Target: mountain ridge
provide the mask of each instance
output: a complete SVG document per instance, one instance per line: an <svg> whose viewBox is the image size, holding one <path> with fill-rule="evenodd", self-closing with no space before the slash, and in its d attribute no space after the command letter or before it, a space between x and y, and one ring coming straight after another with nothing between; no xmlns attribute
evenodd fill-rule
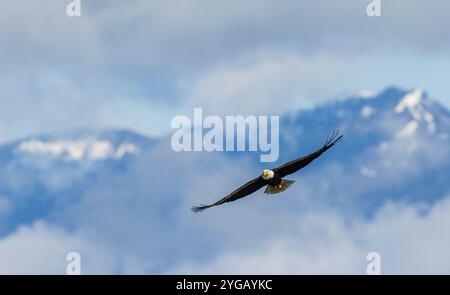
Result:
<svg viewBox="0 0 450 295"><path fill-rule="evenodd" d="M252 169L259 171L267 166L273 167L313 151L319 147L333 130L340 129L345 139L335 147L295 176L297 183L285 194L285 198L291 198L288 210L301 210L303 198L314 198L318 204L335 207L344 211L357 211L369 218L385 202L417 202L431 204L441 199L450 192L447 176L450 172L449 150L450 116L447 109L429 98L425 92L418 90L403 90L396 88L388 88L372 97L354 97L321 105L311 110L302 110L280 117L280 159L274 163L259 163L259 153L217 153L213 155L197 154L192 164L211 172L210 162L201 158L226 160L214 165L214 170L229 169L227 165L240 165L240 158L248 158ZM82 130L61 134L31 136L0 146L0 198L11 204L11 211L0 214L0 236L12 231L19 226L53 214L66 207L77 203L91 191L97 191L99 187L110 187L113 180L117 183L125 182L132 188L141 186L147 188L132 194L143 194L141 198L152 198L143 192L161 186L158 173L178 175L179 171L169 171L167 166L183 170L182 166L173 162L180 158L172 157L168 137L149 138L127 130L109 129L105 131ZM101 143L99 157L67 158L65 152L71 148L63 146L68 142L72 144L88 139ZM123 143L136 145L132 152L115 156ZM171 211L165 206L177 206L170 198L159 204L161 212ZM183 190L181 194L172 198L189 199L190 190ZM25 143L30 144L25 152L19 148ZM192 154L180 155L189 158ZM282 201L276 206L284 206ZM44 153L29 152L38 150Z"/></svg>

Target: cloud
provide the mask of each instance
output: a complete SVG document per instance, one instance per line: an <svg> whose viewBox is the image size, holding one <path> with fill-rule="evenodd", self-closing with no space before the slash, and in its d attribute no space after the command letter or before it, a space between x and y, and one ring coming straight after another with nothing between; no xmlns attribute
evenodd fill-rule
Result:
<svg viewBox="0 0 450 295"><path fill-rule="evenodd" d="M187 108L197 104L214 113L280 113L293 108L297 103L322 101L332 94L361 84L392 83L412 73L419 73L421 82L431 55L437 56L426 79L441 81L447 72L435 73L447 56L449 45L447 35L449 2L441 0L430 4L416 0L383 2L382 18L367 18L364 1L333 2L327 1L248 1L242 3L199 0L188 3L177 1L83 1L82 18L71 18L65 15L65 2L44 1L11 1L2 4L0 15L0 76L0 125L0 141L31 133L60 131L84 126L100 127L104 124L161 128L163 118L137 112L143 102L151 109L156 101L162 110ZM415 141L405 155L404 142L394 138L386 150L380 145L364 154L374 161L359 163L377 171L385 164L374 160L403 158L399 166L368 180L358 171L349 172L333 163L324 168L321 175L342 180L339 184L325 183L314 172L306 174L280 203L274 198L258 202L262 194L202 215L192 215L189 206L219 198L260 171L250 157L173 153L166 140L134 162L121 168L116 176L103 169L96 184L86 190L67 193L66 189L78 180L78 171L66 174L56 169L45 176L28 169L25 174L16 173L13 166L6 167L3 176L10 193L30 193L29 178L52 188L57 206L45 206L44 221L31 220L0 239L0 273L64 273L66 252L80 249L87 273L128 273L217 272L262 272L362 273L365 268L365 253L379 249L387 273L421 272L449 273L444 263L449 245L442 230L448 219L443 213L449 206L447 201L440 202L424 215L415 204L386 207L372 219L362 220L356 205L365 193L410 179L417 182L422 174L418 162L430 171L446 160L444 147L425 141ZM9 197L0 199L0 213L9 215L18 205ZM387 119L380 129L405 123ZM409 68L397 60L404 55L413 66ZM70 194L70 202L62 201Z"/></svg>
<svg viewBox="0 0 450 295"><path fill-rule="evenodd" d="M344 193L354 181L353 175L343 177L343 172L330 164L320 171L321 177L340 180L342 187L325 183L313 173L306 173L283 199L265 197L262 193L222 207L218 210L212 209L201 214L192 214L188 207L203 202L214 201L258 172L250 162L227 158L220 154L196 153L176 153L167 149L168 141L163 141L119 175L109 177L81 195L80 200L49 215L62 227L76 228L78 234L107 246L115 262L121 265L120 272L151 273L346 273L364 274L367 265L366 254L374 250L381 254L383 273L449 273L450 269L445 264L445 260L433 259L430 255L446 257L444 249L450 245L450 240L440 238L450 219L442 214L450 208L450 197L431 206L416 202L408 205L398 201L381 206L372 217L366 217L357 205L350 209L351 201L344 202L345 197L351 200L352 196ZM329 200L330 195L343 202ZM355 197L362 192L355 187ZM418 258L410 261L410 254ZM444 226L435 226L438 221ZM223 179L229 180L227 184L223 183ZM421 242L424 235L428 238ZM427 249L436 249L433 253Z"/></svg>
<svg viewBox="0 0 450 295"><path fill-rule="evenodd" d="M223 65L201 75L192 82L185 82L189 95L194 105L203 107L214 113L259 114L281 114L291 110L293 105L309 104L314 99L318 101L331 96L319 81L327 84L328 89L342 82L337 77L356 72L362 61L355 60L345 62L328 55L319 55L306 58L294 53L278 54L263 52L254 56L232 64Z"/></svg>
<svg viewBox="0 0 450 295"><path fill-rule="evenodd" d="M0 132L0 141L12 138L18 134L23 136L32 133L41 132L45 130L49 132L54 132L82 126L89 122L96 122L93 118L98 110L99 105L99 101L94 99L96 91L89 87L84 89L63 73L51 72L41 69L44 73L34 69L29 69L26 74L22 71L14 70L6 77L0 81L0 100L2 106L0 120L3 126L11 126L8 128L3 128Z"/></svg>
<svg viewBox="0 0 450 295"><path fill-rule="evenodd" d="M450 198L446 198L433 207L426 209L404 204L387 204L372 220L355 222L347 225L343 218L332 210L291 218L291 229L279 237L268 229L266 239L242 249L227 250L208 261L202 263L194 262L180 262L179 266L169 270L169 273L186 274L342 274L365 274L368 262L365 258L369 252L375 251L381 254L381 269L383 274L450 274L450 267L447 262L450 257L446 250L450 245L450 240L445 233L445 229L450 223L450 219L446 213L450 208Z"/></svg>
<svg viewBox="0 0 450 295"><path fill-rule="evenodd" d="M48 57L65 58L71 57L88 62L109 62L114 59L120 64L143 64L152 65L162 63L169 66L192 65L200 61L205 63L258 48L270 47L277 48L288 46L309 53L327 49L353 53L358 50L375 50L400 47L406 50L418 50L428 47L435 50L445 50L449 45L448 41L440 36L444 35L448 19L445 13L450 4L443 0L436 1L431 5L418 0L410 1L406 4L400 1L383 3L382 18L376 19L366 16L366 2L357 0L335 3L324 1L250 1L243 3L223 2L214 4L205 0L196 0L188 4L175 0L162 3L155 1L135 1L127 5L120 1L83 2L82 17L72 18L65 14L66 3L47 0L36 4L21 0L5 2L0 19L2 23L0 34L3 38L10 37L4 50L20 49L20 53L26 53L24 45L29 44ZM30 21L18 21L25 18ZM136 55L136 59L129 58Z"/></svg>
<svg viewBox="0 0 450 295"><path fill-rule="evenodd" d="M436 72L448 58L448 38L442 38L448 25L447 10L449 4L442 0L430 4L415 0L406 5L399 1L383 3L382 17L376 19L366 16L366 2L357 0L334 4L327 1L248 1L238 4L230 2L213 3L203 0L192 1L188 4L177 1L134 1L128 4L121 1L83 1L81 17L68 17L65 12L67 3L44 0L37 3L20 0L4 2L0 16L0 39L3 45L0 50L1 74L6 77L0 84L0 116L10 128L1 130L0 141L32 133L89 126L113 125L132 126L139 130L156 128L145 133L162 133L162 122L173 114L167 111L162 120L135 110L143 104L148 108L160 104L162 109L175 108L200 103L214 110L226 109L229 103L246 111L250 108L244 102L258 106L258 111L265 112L282 109L299 98L313 104L334 93L363 86L364 88L383 87L387 83L423 83L440 88L438 81L447 75L444 69L440 74ZM123 100L138 106L125 109L118 113L107 111ZM424 65L435 76L424 82L422 76L411 77L411 73L426 71ZM273 106L275 98L281 100L279 105ZM437 56L436 60L430 65L430 59ZM397 59L408 56L402 63ZM123 118L123 113L127 113L128 120Z"/></svg>
<svg viewBox="0 0 450 295"><path fill-rule="evenodd" d="M81 272L87 274L97 274L114 273L117 266L114 256L109 254L107 250L99 244L91 242L76 234L70 234L57 226L47 224L46 222L39 221L29 226L22 226L14 233L0 240L0 274L65 274L68 263L67 259L67 254L74 251L80 253L81 257Z"/></svg>
<svg viewBox="0 0 450 295"><path fill-rule="evenodd" d="M20 227L0 239L0 258L7 263L0 270L5 273L63 273L66 265L65 256L70 251L79 251L82 257L84 273L256 273L355 273L365 273L367 252L376 251L381 254L383 273L449 273L446 250L450 245L450 240L445 237L445 229L450 220L445 214L450 208L450 198L445 198L431 206L418 202L407 204L397 201L383 205L370 217L356 210L364 210L351 199L361 193L352 174L347 175L330 161L318 172L311 171L304 174L284 197L267 197L261 193L199 214L193 214L189 209L191 205L214 201L259 172L249 156L233 158L224 154L202 153L175 153L169 149L170 144L168 139L157 142L156 146L114 173L106 171L95 185L80 191L72 201L59 203L42 220ZM322 179L339 179L340 187ZM354 195L346 194L349 184L356 189ZM341 202L347 196L347 203Z"/></svg>
<svg viewBox="0 0 450 295"><path fill-rule="evenodd" d="M446 262L449 258L447 250L450 245L450 239L446 238L445 230L450 224L450 219L446 213L450 208L450 198L446 198L432 207L407 205L399 203L389 203L380 210L372 220L355 219L350 225L341 215L332 209L298 215L289 214L280 224L271 214L265 214L265 218L271 220L274 225L259 229L255 223L240 231L233 230L233 235L226 236L212 235L208 228L220 233L224 233L224 227L216 220L207 227L198 225L185 234L179 224L172 224L172 232L176 235L191 235L196 231L200 231L210 239L225 243L225 247L215 247L215 251L205 255L204 250L198 252L194 249L203 245L194 245L193 240L185 240L184 250L177 254L173 251L173 237L166 240L172 234L163 231L155 232L155 227L146 225L146 236L117 235L120 239L128 242L127 252L116 242L104 240L104 229L99 228L97 223L92 224L93 229L103 234L95 240L82 233L86 229L80 228L76 233L69 233L60 227L41 222L19 228L16 232L0 240L0 257L2 262L0 273L7 274L64 274L67 265L66 254L72 251L80 252L82 259L82 270L84 274L108 273L155 273L153 269L161 254L170 261L169 255L175 255L175 259L161 268L156 273L184 274L324 274L364 274L367 264L366 255L373 250L381 254L382 274L449 274L450 268ZM257 231L249 238L245 238L247 228ZM144 242L142 247L129 247L136 241ZM129 217L125 221L125 227L130 226L132 221ZM225 242L229 238L234 238L238 243ZM226 226L232 229L237 225L232 222ZM149 248L147 243L152 240L155 244ZM251 212L247 222L256 216ZM116 223L115 230L121 232ZM118 218L117 210L113 217Z"/></svg>

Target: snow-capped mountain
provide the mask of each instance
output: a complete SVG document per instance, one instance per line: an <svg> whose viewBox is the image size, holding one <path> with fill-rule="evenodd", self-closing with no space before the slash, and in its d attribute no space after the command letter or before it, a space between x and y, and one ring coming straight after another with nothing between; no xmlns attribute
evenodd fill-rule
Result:
<svg viewBox="0 0 450 295"><path fill-rule="evenodd" d="M110 130L100 131L78 130L65 134L59 134L31 136L5 145L0 146L0 203L10 210L0 210L0 234L13 229L17 224L26 223L44 216L60 205L76 201L83 192L95 186L99 181L103 181L109 177L122 173L126 170L129 163L133 161L154 144L154 140L126 130Z"/></svg>
<svg viewBox="0 0 450 295"><path fill-rule="evenodd" d="M421 90L406 91L394 88L389 88L376 95L355 96L344 100L326 104L310 111L300 111L285 118L282 124L282 146L280 150L285 151L281 162L300 154L313 150L331 130L338 128L344 133L344 139L337 148L327 155L328 160L315 163L304 172L319 177L323 173L331 187L327 193L336 205L372 213L385 201L394 200L415 201L429 203L444 197L450 192L450 185L447 179L450 172L450 160L449 155L450 113L442 105L431 99ZM331 170L331 162L335 163L334 170L324 174L324 170Z"/></svg>
<svg viewBox="0 0 450 295"><path fill-rule="evenodd" d="M335 148L295 176L296 184L287 195L296 195L289 203L290 210L301 209L302 203L298 201L307 198L339 209L359 212L368 217L387 201L419 202L429 204L444 197L450 192L448 177L450 173L450 160L449 155L450 113L421 90L406 91L394 88L389 88L378 94L365 92L348 98L319 106L311 110L302 110L282 116L280 124L280 160L268 166L275 166L317 149L334 129L340 129L345 139ZM114 183L119 183L120 198L129 198L130 202L139 196L146 202L157 202L142 209L169 212L168 208L176 203L171 198L187 199L182 194L192 193L187 182L180 191L170 183L175 177L180 184L189 172L195 178L195 173L188 170L193 168L177 161L188 154L173 157L166 138L150 139L130 131L112 130L97 132L86 130L79 130L68 134L59 134L32 136L0 147L0 235L45 216L49 218L60 210L80 202L80 196L84 196L84 201L91 196L85 192L108 194L103 191ZM258 172L262 166L259 162L259 153L239 153L239 157L247 157ZM151 201L148 192L163 186L166 195ZM197 161L190 164L203 167L202 171L212 171L209 161ZM228 157L236 166L235 154L218 153L217 157ZM158 146L165 147L164 154L160 151L152 152L158 141L164 143ZM129 176L129 165L133 165L133 176ZM214 170L227 168L215 164Z"/></svg>

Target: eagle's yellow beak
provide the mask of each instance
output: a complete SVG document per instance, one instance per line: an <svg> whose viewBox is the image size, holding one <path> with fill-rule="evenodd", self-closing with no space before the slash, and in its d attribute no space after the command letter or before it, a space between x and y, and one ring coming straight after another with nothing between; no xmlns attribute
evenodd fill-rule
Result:
<svg viewBox="0 0 450 295"><path fill-rule="evenodd" d="M269 172L268 170L264 170L263 172L263 176L266 177L268 176Z"/></svg>

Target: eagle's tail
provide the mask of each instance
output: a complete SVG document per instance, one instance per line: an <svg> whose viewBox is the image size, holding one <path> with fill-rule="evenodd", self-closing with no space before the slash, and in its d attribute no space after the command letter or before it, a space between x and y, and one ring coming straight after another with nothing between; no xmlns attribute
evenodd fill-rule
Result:
<svg viewBox="0 0 450 295"><path fill-rule="evenodd" d="M204 210L213 206L215 205L205 205L201 204L200 206L194 206L190 209L195 213L200 212Z"/></svg>
<svg viewBox="0 0 450 295"><path fill-rule="evenodd" d="M280 184L274 186L268 185L264 193L267 194L271 195L272 194L276 194L284 191L292 185L295 181L290 180L282 179Z"/></svg>
<svg viewBox="0 0 450 295"><path fill-rule="evenodd" d="M333 146L344 137L343 136L342 134L339 134L339 130L335 130L331 135L332 136L327 137L327 139L324 145L325 150L327 150Z"/></svg>

